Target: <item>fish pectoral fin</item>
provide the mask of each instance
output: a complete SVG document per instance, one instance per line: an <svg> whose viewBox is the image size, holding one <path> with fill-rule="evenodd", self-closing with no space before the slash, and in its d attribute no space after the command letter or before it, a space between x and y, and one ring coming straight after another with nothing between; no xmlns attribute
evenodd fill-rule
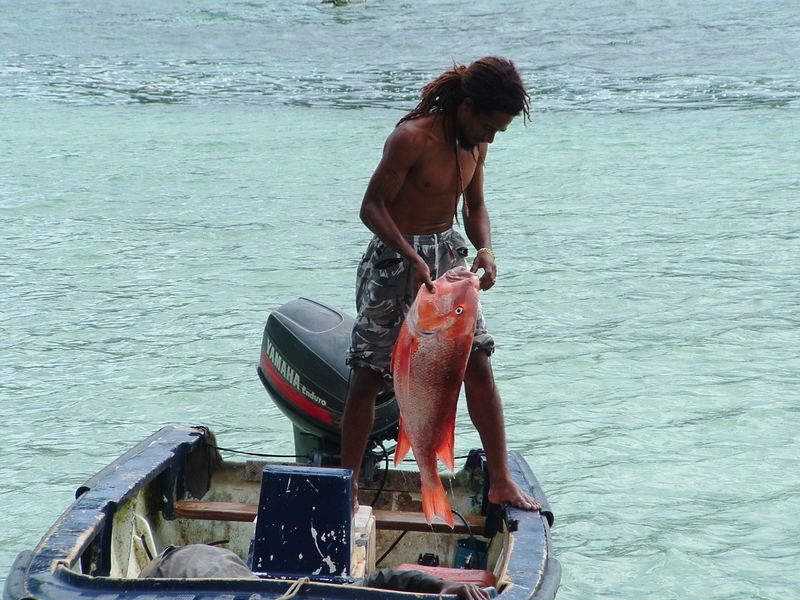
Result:
<svg viewBox="0 0 800 600"><path fill-rule="evenodd" d="M428 485L423 482L422 489L422 502L423 512L428 523L432 525L434 517L438 517L448 524L452 530L454 527L454 521L449 503L443 486L440 479L435 478L435 483Z"/></svg>
<svg viewBox="0 0 800 600"><path fill-rule="evenodd" d="M454 437L455 419L452 419L446 427L444 431L440 442L436 450L436 454L449 471L453 472L455 471L454 458Z"/></svg>
<svg viewBox="0 0 800 600"><path fill-rule="evenodd" d="M399 428L397 444L395 450L394 463L395 467L399 465L407 454L410 448L410 440L406 432L402 415L401 414L399 421Z"/></svg>

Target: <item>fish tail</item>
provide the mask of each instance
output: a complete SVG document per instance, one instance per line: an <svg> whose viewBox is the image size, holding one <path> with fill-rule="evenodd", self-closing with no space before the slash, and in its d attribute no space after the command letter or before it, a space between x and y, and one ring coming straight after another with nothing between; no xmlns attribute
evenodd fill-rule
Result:
<svg viewBox="0 0 800 600"><path fill-rule="evenodd" d="M429 524L433 522L434 517L438 517L447 523L451 529L455 527L451 509L443 486L440 479L436 477L433 482L422 482L422 504L423 510L426 520Z"/></svg>
<svg viewBox="0 0 800 600"><path fill-rule="evenodd" d="M454 418L447 424L442 436L441 441L436 450L436 454L437 456L451 472L454 472L454 440L455 414Z"/></svg>
<svg viewBox="0 0 800 600"><path fill-rule="evenodd" d="M410 448L410 441L405 429L402 414L399 420L399 428L397 444L395 451L394 461L394 465L397 466L401 463L403 459L407 454Z"/></svg>

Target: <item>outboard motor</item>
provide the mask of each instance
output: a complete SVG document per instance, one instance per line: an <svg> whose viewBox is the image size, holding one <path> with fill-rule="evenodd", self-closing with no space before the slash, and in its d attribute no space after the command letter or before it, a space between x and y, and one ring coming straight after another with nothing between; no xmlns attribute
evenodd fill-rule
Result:
<svg viewBox="0 0 800 600"><path fill-rule="evenodd" d="M321 302L301 297L282 306L269 314L263 336L258 374L263 384L279 408L293 422L295 450L298 457L307 456L312 464L338 465L340 446L341 424L351 372L345 361L354 320L352 316ZM384 447L382 442L396 437L399 412L393 392L388 386L376 398L374 427L369 439L367 457L372 456L372 465L365 464L364 475L368 480L375 462L387 451L375 454L377 446Z"/></svg>

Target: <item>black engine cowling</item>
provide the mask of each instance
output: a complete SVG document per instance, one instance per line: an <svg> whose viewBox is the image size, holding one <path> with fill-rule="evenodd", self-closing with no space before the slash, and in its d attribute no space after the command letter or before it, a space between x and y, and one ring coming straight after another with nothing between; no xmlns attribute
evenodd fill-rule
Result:
<svg viewBox="0 0 800 600"><path fill-rule="evenodd" d="M301 446L297 437L312 436L320 441L320 446L328 453L338 454L342 420L351 370L344 361L354 320L352 316L321 302L302 297L285 304L269 314L263 336L258 372L262 382L276 404L294 425L296 446ZM396 435L399 413L393 392L388 387L376 398L374 426L370 437L371 447Z"/></svg>

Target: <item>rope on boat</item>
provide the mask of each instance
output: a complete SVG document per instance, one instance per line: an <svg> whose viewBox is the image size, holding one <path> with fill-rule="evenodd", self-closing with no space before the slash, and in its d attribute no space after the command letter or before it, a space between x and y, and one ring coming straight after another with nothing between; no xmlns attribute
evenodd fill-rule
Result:
<svg viewBox="0 0 800 600"><path fill-rule="evenodd" d="M380 486L373 499L370 506L375 507L378 500L385 487L387 481L389 469L389 454L384 445L382 440L381 442L379 439L378 443L382 449L385 462L384 472Z"/></svg>
<svg viewBox="0 0 800 600"><path fill-rule="evenodd" d="M251 456L267 458L290 458L299 459L308 458L307 455L287 454L274 454L253 452L223 447L208 443L207 446L216 450ZM465 459L469 456L467 455L454 456L455 460ZM401 461L411 463L417 461L413 458L407 458Z"/></svg>
<svg viewBox="0 0 800 600"><path fill-rule="evenodd" d="M272 454L252 452L228 448L218 446L211 444L206 444L210 447L216 450L252 456L268 458L291 458L298 459L307 457L303 455L289 454Z"/></svg>
<svg viewBox="0 0 800 600"><path fill-rule="evenodd" d="M404 530L390 546L384 553L382 556L375 561L376 566L380 564L386 557L395 547L403 538L409 530Z"/></svg>
<svg viewBox="0 0 800 600"><path fill-rule="evenodd" d="M468 534L470 538L474 538L474 536L471 527L469 523L466 519L460 512L456 510L451 508L451 512L459 517L462 521L466 527Z"/></svg>
<svg viewBox="0 0 800 600"><path fill-rule="evenodd" d="M292 584L287 590L284 594L277 598L276 600L289 600L295 597L299 592L301 587L306 584L310 582L310 578L306 576L296 580Z"/></svg>

